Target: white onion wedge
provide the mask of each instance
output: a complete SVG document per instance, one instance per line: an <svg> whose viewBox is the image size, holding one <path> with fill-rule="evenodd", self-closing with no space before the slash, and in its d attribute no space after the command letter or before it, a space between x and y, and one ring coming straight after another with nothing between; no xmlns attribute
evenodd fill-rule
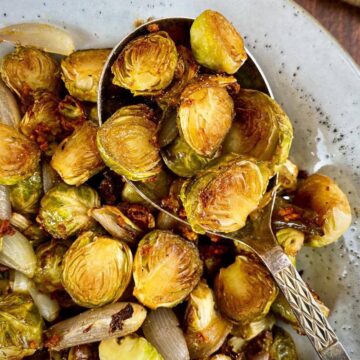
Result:
<svg viewBox="0 0 360 360"><path fill-rule="evenodd" d="M0 185L0 220L9 220L11 217L11 207L9 191L8 187L3 185Z"/></svg>
<svg viewBox="0 0 360 360"><path fill-rule="evenodd" d="M0 122L7 125L17 128L21 120L20 113L17 102L14 95L0 78Z"/></svg>

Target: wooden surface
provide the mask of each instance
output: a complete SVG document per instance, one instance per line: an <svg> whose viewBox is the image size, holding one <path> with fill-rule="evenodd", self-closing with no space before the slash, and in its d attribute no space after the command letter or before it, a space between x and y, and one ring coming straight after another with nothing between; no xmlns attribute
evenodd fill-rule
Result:
<svg viewBox="0 0 360 360"><path fill-rule="evenodd" d="M338 0L294 0L302 6L320 22L339 42L350 54L360 66L360 7L356 7Z"/></svg>

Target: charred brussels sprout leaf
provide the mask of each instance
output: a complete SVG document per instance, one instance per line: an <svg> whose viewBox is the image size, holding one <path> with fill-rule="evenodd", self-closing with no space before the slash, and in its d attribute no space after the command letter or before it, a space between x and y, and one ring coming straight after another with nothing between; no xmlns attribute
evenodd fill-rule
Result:
<svg viewBox="0 0 360 360"><path fill-rule="evenodd" d="M294 201L296 205L315 211L318 217L318 222L323 231L323 235L309 235L305 240L305 244L310 246L319 247L327 245L336 241L347 231L351 223L351 209L347 197L334 181L325 175L317 174L313 174L301 183L296 193Z"/></svg>
<svg viewBox="0 0 360 360"><path fill-rule="evenodd" d="M78 238L71 246L64 257L63 264L62 282L64 287L76 303L82 306L91 308L100 306L117 301L123 293L130 281L132 268L132 254L129 248L126 244L114 239L102 236L98 236L94 233L89 231L82 234Z"/></svg>
<svg viewBox="0 0 360 360"><path fill-rule="evenodd" d="M277 288L271 276L265 267L252 255L239 255L233 264L226 268L221 269L215 281L215 294L220 311L231 321L238 324L247 324L260 319L267 314L278 293Z"/></svg>
<svg viewBox="0 0 360 360"><path fill-rule="evenodd" d="M40 159L40 152L36 144L14 129L14 128L0 123L0 185L13 185L30 177L37 169Z"/></svg>
<svg viewBox="0 0 360 360"><path fill-rule="evenodd" d="M51 165L59 174L65 183L78 186L82 184L91 177L99 172L103 169L104 165L99 153L96 142L97 127L89 122L85 122L82 126L77 129L58 146L52 158Z"/></svg>
<svg viewBox="0 0 360 360"><path fill-rule="evenodd" d="M269 360L297 360L298 358L295 344L291 336L285 331L278 327L273 328L273 342L270 348L270 356Z"/></svg>
<svg viewBox="0 0 360 360"><path fill-rule="evenodd" d="M127 44L113 64L111 69L114 76L113 81L114 84L129 90L135 95L155 95L160 94L162 90L169 86L173 78L177 64L178 56L175 44L166 32L160 31L139 37Z"/></svg>
<svg viewBox="0 0 360 360"><path fill-rule="evenodd" d="M134 261L134 279L135 283L134 294L140 302L152 309L160 307L172 307L183 301L186 296L192 291L201 278L202 266L198 251L195 245L168 231L154 230L145 236L139 244Z"/></svg>
<svg viewBox="0 0 360 360"><path fill-rule="evenodd" d="M247 57L242 37L228 20L218 12L210 10L206 10L195 19L190 30L190 38L192 51L197 62L210 69L220 72L225 72L229 74L234 74L241 66L246 61Z"/></svg>
<svg viewBox="0 0 360 360"><path fill-rule="evenodd" d="M97 102L98 85L102 70L110 53L110 49L95 49L93 50L82 50L74 52L70 55L61 61L62 78L69 93L80 100L84 101Z"/></svg>
<svg viewBox="0 0 360 360"><path fill-rule="evenodd" d="M17 359L21 359L26 356L32 355L37 349L41 347L42 339L43 321L37 309L30 296L12 293L11 295L0 296L0 358L13 360Z"/></svg>
<svg viewBox="0 0 360 360"><path fill-rule="evenodd" d="M97 143L100 154L107 166L117 173L135 181L153 177L161 171L160 157L156 133L157 125L152 121L153 113L151 109L145 105L130 105L122 108L112 115L98 131L97 138Z"/></svg>
<svg viewBox="0 0 360 360"><path fill-rule="evenodd" d="M232 77L216 76L203 76L195 79L189 83L181 95L178 113L178 126L181 134L187 143L194 151L200 155L210 157L217 151L229 130L231 125L234 114L234 103L226 88L230 86L237 88L236 79Z"/></svg>
<svg viewBox="0 0 360 360"><path fill-rule="evenodd" d="M92 208L100 205L100 200L96 191L86 185L82 185L76 188L65 184L58 184L49 190L42 199L39 213L37 220L45 229L49 233L55 238L65 239L75 235L84 230L87 230L94 226L95 222L88 214L88 210Z"/></svg>

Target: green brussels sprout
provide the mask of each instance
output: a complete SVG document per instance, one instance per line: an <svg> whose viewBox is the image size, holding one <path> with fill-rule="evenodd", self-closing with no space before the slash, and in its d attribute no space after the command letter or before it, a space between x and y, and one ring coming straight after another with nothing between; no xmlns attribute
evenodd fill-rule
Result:
<svg viewBox="0 0 360 360"><path fill-rule="evenodd" d="M279 327L274 327L273 332L273 342L270 348L269 355L270 355L269 360L297 360L298 358L295 344L291 336L284 330Z"/></svg>
<svg viewBox="0 0 360 360"><path fill-rule="evenodd" d="M178 137L179 133L177 126L177 109L173 107L169 107L164 109L158 125L158 142L160 149L168 145L172 142Z"/></svg>
<svg viewBox="0 0 360 360"><path fill-rule="evenodd" d="M154 230L146 235L139 243L135 256L133 274L135 284L134 295L139 301L151 309L155 309L159 307L171 307L175 306L185 299L199 282L202 271L202 265L197 248L195 245L168 231Z"/></svg>
<svg viewBox="0 0 360 360"><path fill-rule="evenodd" d="M258 162L238 156L231 156L220 160L218 164L201 171L196 177L185 182L182 188L181 197L189 223L196 232L204 233L207 230L217 231L226 233L236 231L245 226L246 220L249 214L258 207L260 201L266 189L270 172L266 163Z"/></svg>
<svg viewBox="0 0 360 360"><path fill-rule="evenodd" d="M272 329L276 321L274 315L269 313L264 317L258 320L249 323L244 325L234 325L232 329L231 334L241 338L248 341L254 338L264 331Z"/></svg>
<svg viewBox="0 0 360 360"><path fill-rule="evenodd" d="M74 185L78 186L84 183L91 177L99 172L104 168L104 164L97 148L96 141L97 127L89 122L85 122L82 126L76 129L69 137L65 138L55 151L51 161L51 165L58 173L61 177L63 181L69 185Z"/></svg>
<svg viewBox="0 0 360 360"><path fill-rule="evenodd" d="M178 56L175 44L166 32L161 31L138 37L127 44L113 64L111 70L114 76L112 83L129 90L135 95L156 95L161 93L163 89L169 86L173 79L177 64Z"/></svg>
<svg viewBox="0 0 360 360"><path fill-rule="evenodd" d="M43 321L37 309L30 296L26 295L12 293L4 296L0 296L0 358L11 360L22 359L23 357L32 355L42 344L42 339Z"/></svg>
<svg viewBox="0 0 360 360"><path fill-rule="evenodd" d="M48 54L38 49L30 47L25 47L17 46L15 51L5 56L2 60L0 67L1 76L6 85L12 90L24 101L25 103L35 90L47 90L55 93L58 91L60 83L60 69L58 63Z"/></svg>
<svg viewBox="0 0 360 360"><path fill-rule="evenodd" d="M41 200L40 209L37 219L38 223L42 225L48 233L50 233L54 238L61 239L65 239L78 234L80 232L91 228L95 225L95 221L88 214L88 210L94 207L100 206L100 200L97 192L87 185L82 185L77 188L61 183L50 189Z"/></svg>
<svg viewBox="0 0 360 360"><path fill-rule="evenodd" d="M215 301L213 292L204 281L201 281L190 295L185 314L185 338L192 359L204 358L211 355L219 349L230 332L232 327L231 323L221 317L221 316L215 309Z"/></svg>
<svg viewBox="0 0 360 360"><path fill-rule="evenodd" d="M101 341L99 345L99 354L100 360L116 360L121 358L123 360L163 360L163 357L159 354L154 346L149 342L145 338L134 335L129 335L122 338L112 338L105 340Z"/></svg>
<svg viewBox="0 0 360 360"><path fill-rule="evenodd" d="M234 100L236 115L232 126L223 144L223 149L224 153L236 153L253 157L259 160L271 161L275 165L281 165L287 160L291 145L293 136L293 129L290 120L278 104L266 94L255 90L241 89L239 93L234 96Z"/></svg>
<svg viewBox="0 0 360 360"><path fill-rule="evenodd" d="M27 138L12 127L0 123L0 185L13 185L30 177L37 169L40 159L40 152L36 144Z"/></svg>
<svg viewBox="0 0 360 360"><path fill-rule="evenodd" d="M49 293L53 292L57 290L62 290L63 288L61 281L62 269L62 264L63 258L68 249L69 246L66 242L53 240L38 246L35 253L37 258L37 265L33 279L36 285L39 290L45 293Z"/></svg>
<svg viewBox="0 0 360 360"><path fill-rule="evenodd" d="M202 76L194 79L190 82L181 94L179 110L178 111L178 126L181 134L189 146L197 153L203 156L212 157L219 148L230 128L234 115L234 103L226 88L230 86L235 87L237 86L235 77L213 76Z"/></svg>
<svg viewBox="0 0 360 360"><path fill-rule="evenodd" d="M98 85L103 68L111 50L107 49L96 49L92 50L82 50L74 52L61 61L62 79L64 82L67 89L71 95L83 101L97 102Z"/></svg>
<svg viewBox="0 0 360 360"><path fill-rule="evenodd" d="M297 184L297 179L299 171L297 166L292 162L288 159L285 163L282 164L279 170L279 175L278 182L283 190L284 189L291 191L296 190Z"/></svg>
<svg viewBox="0 0 360 360"><path fill-rule="evenodd" d="M244 45L243 39L231 23L221 14L215 11L209 10L204 10L194 21L190 30L190 37L192 52L197 62L210 69L220 72L225 72L229 74L235 74L247 58L247 54Z"/></svg>
<svg viewBox="0 0 360 360"><path fill-rule="evenodd" d="M121 199L126 202L137 204L141 204L146 205L148 204L148 201L143 198L137 191L132 184L128 183L125 183L121 193Z"/></svg>
<svg viewBox="0 0 360 360"><path fill-rule="evenodd" d="M76 303L82 306L91 308L100 306L117 301L122 295L130 281L133 261L132 254L128 246L123 242L104 236L99 236L92 232L88 231L81 234L65 254L62 265L63 270L62 275L62 282L65 289Z"/></svg>
<svg viewBox="0 0 360 360"><path fill-rule="evenodd" d="M132 105L121 108L106 121L100 128L97 135L97 143L100 154L107 166L117 173L135 181L147 179L153 177L161 171L159 148L156 142L156 137L157 125L152 121L153 115L153 111L145 105Z"/></svg>
<svg viewBox="0 0 360 360"><path fill-rule="evenodd" d="M294 259L299 251L300 251L304 243L305 235L301 231L291 228L285 228L276 232L276 239L279 244L284 250L285 254L291 258L289 259Z"/></svg>
<svg viewBox="0 0 360 360"><path fill-rule="evenodd" d="M318 225L320 225L323 231L323 235L310 235L306 237L305 244L314 247L321 247L337 241L348 229L351 223L351 209L346 195L331 178L320 174L313 174L303 181L299 186L295 195L294 204L313 211L317 214L318 220Z"/></svg>
<svg viewBox="0 0 360 360"><path fill-rule="evenodd" d="M278 290L270 274L254 255L249 254L247 255L240 255L236 257L235 262L228 267L221 269L215 281L215 292L217 303L222 314L236 324L248 324L262 318L269 312L271 305L277 297Z"/></svg>
<svg viewBox="0 0 360 360"><path fill-rule="evenodd" d="M42 183L42 179L39 167L33 174L33 175L26 179L19 182L15 185L9 186L10 198L11 205L13 210L25 215L28 214L35 214L38 212L39 204L43 190Z"/></svg>

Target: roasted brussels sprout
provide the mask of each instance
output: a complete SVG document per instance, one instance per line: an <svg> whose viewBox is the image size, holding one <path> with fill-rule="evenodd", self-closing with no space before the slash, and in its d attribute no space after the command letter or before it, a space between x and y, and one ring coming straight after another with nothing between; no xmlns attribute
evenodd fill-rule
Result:
<svg viewBox="0 0 360 360"><path fill-rule="evenodd" d="M254 255L240 255L236 257L235 262L228 267L221 269L215 281L215 292L217 303L222 314L234 323L239 324L247 324L260 319L267 314L278 293L277 288L270 274Z"/></svg>
<svg viewBox="0 0 360 360"><path fill-rule="evenodd" d="M89 209L100 206L100 201L96 191L86 185L82 185L76 188L62 183L55 186L48 191L42 199L39 213L37 220L45 229L49 233L55 238L64 239L75 235L84 230L88 230L95 225L95 221L88 214Z"/></svg>
<svg viewBox="0 0 360 360"><path fill-rule="evenodd" d="M351 209L347 197L334 181L325 175L317 174L313 174L301 183L298 188L295 196L294 203L302 207L315 211L318 217L318 225L320 225L323 231L323 235L309 235L305 240L305 244L310 246L317 247L325 246L338 240L348 229L351 223Z"/></svg>
<svg viewBox="0 0 360 360"><path fill-rule="evenodd" d="M264 331L267 330L271 330L275 324L276 320L273 314L269 313L264 317L258 320L249 323L244 325L235 325L232 329L231 334L236 336L248 341L254 338Z"/></svg>
<svg viewBox="0 0 360 360"><path fill-rule="evenodd" d="M30 177L36 170L40 160L40 152L36 144L14 129L14 128L0 123L0 185L13 185Z"/></svg>
<svg viewBox="0 0 360 360"><path fill-rule="evenodd" d="M295 344L291 336L284 330L279 327L274 327L273 332L273 342L270 348L269 356L270 355L269 360L297 360L298 358Z"/></svg>
<svg viewBox="0 0 360 360"><path fill-rule="evenodd" d="M233 125L224 141L223 148L224 153L236 153L253 157L259 160L265 160L270 161L275 165L281 165L287 160L293 137L293 129L290 120L278 104L266 94L255 90L241 89L239 93L234 96L234 101L236 114Z"/></svg>
<svg viewBox="0 0 360 360"><path fill-rule="evenodd" d="M155 95L160 94L162 90L169 86L173 78L177 64L178 56L175 44L166 32L161 31L138 37L127 44L113 64L111 70L114 76L113 81L114 84L130 90L135 95Z"/></svg>
<svg viewBox="0 0 360 360"><path fill-rule="evenodd" d="M36 270L33 279L36 284L37 288L41 291L45 293L49 293L53 292L57 290L62 290L63 288L61 281L62 269L62 262L65 254L69 246L66 242L53 240L40 245L36 248L37 265Z"/></svg>
<svg viewBox="0 0 360 360"><path fill-rule="evenodd" d="M11 205L13 210L25 215L28 214L36 214L38 210L39 206L40 199L43 191L42 184L42 179L40 169L39 167L33 174L33 175L26 179L21 181L16 184L9 187Z"/></svg>
<svg viewBox="0 0 360 360"><path fill-rule="evenodd" d="M87 116L85 108L83 104L78 100L74 96L66 95L64 99L60 101L58 107L58 111L61 117L61 124L65 132L69 134L79 127L87 120ZM94 124L98 125L98 121Z"/></svg>
<svg viewBox="0 0 360 360"><path fill-rule="evenodd" d="M232 156L225 158L216 165L202 171L195 178L185 182L182 188L181 197L186 213L189 222L194 230L198 232L203 233L207 230L225 232L232 232L238 230L243 227L249 214L256 209L266 189L270 172L266 163L258 162L244 158L240 156Z"/></svg>
<svg viewBox="0 0 360 360"><path fill-rule="evenodd" d="M71 95L83 101L97 102L98 85L102 70L110 53L110 49L95 49L93 50L82 50L74 52L61 61L62 79L64 82L67 89Z"/></svg>
<svg viewBox="0 0 360 360"><path fill-rule="evenodd" d="M117 173L125 176L131 180L141 180L153 177L161 171L159 148L156 142L156 124L152 121L153 113L151 109L145 105L130 105L122 108L112 115L98 131L97 138L97 143L100 154L107 166Z"/></svg>
<svg viewBox="0 0 360 360"><path fill-rule="evenodd" d="M215 301L213 292L204 281L201 281L191 293L186 310L185 319L185 337L189 350L191 359L205 358L219 349L227 336L230 332L232 325L227 320L223 319L219 313L215 309Z"/></svg>
<svg viewBox="0 0 360 360"><path fill-rule="evenodd" d="M178 113L178 126L182 135L187 143L194 151L200 155L210 157L217 151L229 130L234 116L234 103L226 88L230 86L237 87L236 79L232 77L216 76L202 76L195 79L189 83L181 95Z"/></svg>
<svg viewBox="0 0 360 360"><path fill-rule="evenodd" d="M100 360L116 360L121 358L123 360L163 360L163 358L157 351L155 347L148 342L145 338L134 335L129 335L120 339L112 338L101 341L99 348L99 354Z"/></svg>
<svg viewBox="0 0 360 360"><path fill-rule="evenodd" d="M98 236L94 233L89 231L81 234L71 246L64 256L63 263L62 282L64 287L76 303L82 306L91 308L100 306L117 301L123 293L130 281L133 261L131 252L129 248L126 244L111 238L102 236Z"/></svg>
<svg viewBox="0 0 360 360"><path fill-rule="evenodd" d="M30 47L25 47L17 46L15 51L7 55L3 58L0 66L0 70L2 78L8 87L14 91L25 103L35 90L47 90L56 93L58 90L60 83L60 68L56 61L48 54L38 49Z"/></svg>
<svg viewBox="0 0 360 360"><path fill-rule="evenodd" d="M186 296L191 292L200 280L202 269L202 265L198 251L195 245L168 231L154 230L146 235L139 243L135 257L133 274L135 283L134 294L140 302L152 309L160 307L172 307L183 301Z"/></svg>
<svg viewBox="0 0 360 360"><path fill-rule="evenodd" d="M297 185L297 179L299 171L297 166L291 161L290 160L286 160L286 162L280 167L279 172L279 177L278 181L282 189L285 189L291 191L295 190Z"/></svg>
<svg viewBox="0 0 360 360"><path fill-rule="evenodd" d="M301 249L304 243L305 234L300 231L292 228L285 228L276 232L276 238L279 244L284 250L285 254L289 256L293 261L297 254Z"/></svg>
<svg viewBox="0 0 360 360"><path fill-rule="evenodd" d="M82 184L91 177L99 172L104 168L104 164L97 148L96 141L97 127L89 122L85 122L82 126L75 130L72 135L63 140L61 144L57 147L51 161L51 165L59 174L65 183L78 186Z"/></svg>
<svg viewBox="0 0 360 360"><path fill-rule="evenodd" d="M178 137L179 133L177 126L177 109L172 107L167 107L169 108L164 109L158 125L158 142L160 149L168 145L172 142Z"/></svg>
<svg viewBox="0 0 360 360"><path fill-rule="evenodd" d="M247 57L242 37L228 20L218 12L210 10L206 10L194 20L190 30L190 38L192 51L194 56L198 63L210 69L220 72L225 72L229 74L234 74L241 66L246 61Z"/></svg>
<svg viewBox="0 0 360 360"><path fill-rule="evenodd" d="M39 313L30 296L14 293L0 297L0 358L11 360L21 359L26 356L32 355L42 344L42 338L43 322Z"/></svg>

